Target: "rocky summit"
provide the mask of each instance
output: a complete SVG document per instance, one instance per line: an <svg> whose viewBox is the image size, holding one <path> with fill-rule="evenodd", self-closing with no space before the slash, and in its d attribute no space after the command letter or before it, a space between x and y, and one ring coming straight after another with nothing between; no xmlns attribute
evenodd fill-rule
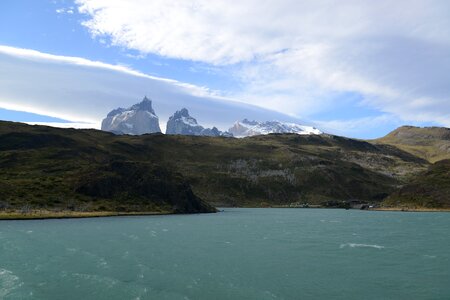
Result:
<svg viewBox="0 0 450 300"><path fill-rule="evenodd" d="M264 121L266 122L251 121L246 119L236 122L228 131L236 137L243 137L259 135L263 135L273 133L285 133L308 134L322 134L321 131L313 127L301 125L293 123L285 123L277 121Z"/></svg>
<svg viewBox="0 0 450 300"><path fill-rule="evenodd" d="M118 134L140 135L150 133L160 133L161 131L159 124L159 119L152 106L152 101L145 96L141 103L139 103L134 105L129 108L120 108L112 110L102 122L101 130L112 132Z"/></svg>
<svg viewBox="0 0 450 300"><path fill-rule="evenodd" d="M189 111L185 108L184 108L179 111L175 112L175 114L170 117L167 123L166 134L188 135L205 136L228 136L228 134L222 132L215 127L211 128L205 128L197 123L196 119L189 115Z"/></svg>

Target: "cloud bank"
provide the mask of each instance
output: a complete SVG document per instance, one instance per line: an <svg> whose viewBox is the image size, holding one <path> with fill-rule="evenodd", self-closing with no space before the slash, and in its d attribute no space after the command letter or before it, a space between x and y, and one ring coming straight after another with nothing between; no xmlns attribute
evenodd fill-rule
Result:
<svg viewBox="0 0 450 300"><path fill-rule="evenodd" d="M356 105L362 105L378 110L381 116L388 116L405 121L434 122L450 127L450 2L443 0L420 1L358 0L334 1L281 0L273 1L244 0L232 3L225 0L178 0L127 0L76 0L79 11L89 18L83 23L95 37L109 38L111 44L146 53L153 53L166 57L204 62L212 65L231 69L235 76L241 80L243 89L235 92L235 96L248 102L288 113L307 117L340 105L338 94L348 92L360 94L362 99Z"/></svg>
<svg viewBox="0 0 450 300"><path fill-rule="evenodd" d="M118 107L127 107L142 100L144 94L154 100L154 107L160 119L163 130L168 117L183 107L188 108L193 116L197 118L200 123L209 126L217 126L221 129L227 129L234 121L246 118L252 118L260 120L274 119L295 122L299 120L280 113L213 95L205 88L167 79L150 76L123 66L112 65L76 57L57 56L32 50L0 46L0 107L6 109L30 112L55 117L75 122L63 126L78 127L98 127L101 120L110 111Z"/></svg>

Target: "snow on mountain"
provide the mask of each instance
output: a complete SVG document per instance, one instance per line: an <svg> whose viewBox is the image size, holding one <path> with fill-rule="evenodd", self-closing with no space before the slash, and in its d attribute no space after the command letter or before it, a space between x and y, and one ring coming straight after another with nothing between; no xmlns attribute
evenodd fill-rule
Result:
<svg viewBox="0 0 450 300"><path fill-rule="evenodd" d="M192 135L201 136L210 136L243 137L276 133L316 134L322 134L322 132L314 127L291 123L276 121L267 121L263 122L253 121L246 119L236 122L227 132L223 132L215 127L211 128L206 128L200 125L195 118L189 115L189 112L185 107L172 115L167 122L166 130L166 134ZM146 97L141 102L128 108L119 108L112 110L102 122L102 130L122 134L139 135L149 133L161 132L159 123L159 119L152 106L152 101Z"/></svg>
<svg viewBox="0 0 450 300"><path fill-rule="evenodd" d="M191 116L186 108L184 108L179 111L175 112L175 114L169 118L166 128L166 134L194 135L213 136L227 136L229 135L220 131L215 127L211 128L205 128L197 123L197 120Z"/></svg>
<svg viewBox="0 0 450 300"><path fill-rule="evenodd" d="M111 111L103 121L102 123L101 130L108 131L120 134L141 135L141 134L161 132L159 125L159 119L152 107L152 101L145 96L141 103L139 103L134 105L129 108L118 108Z"/></svg>
<svg viewBox="0 0 450 300"><path fill-rule="evenodd" d="M244 137L258 135L264 135L272 133L284 133L309 134L322 134L322 132L314 127L301 125L300 124L279 122L280 121L268 121L262 122L252 121L245 119L244 120L235 122L235 124L228 131L236 137Z"/></svg>

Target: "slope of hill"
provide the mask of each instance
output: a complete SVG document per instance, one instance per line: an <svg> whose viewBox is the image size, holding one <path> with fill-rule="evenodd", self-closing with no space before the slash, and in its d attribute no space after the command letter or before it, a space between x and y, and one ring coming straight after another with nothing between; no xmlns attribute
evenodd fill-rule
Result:
<svg viewBox="0 0 450 300"><path fill-rule="evenodd" d="M213 205L239 206L282 205L298 203L323 204L329 202L356 199L374 202L380 201L407 181L410 176L426 169L428 165L426 161L389 145L374 145L367 142L325 134L319 135L276 134L239 139L195 136L176 136L157 134L138 136L119 136L97 130L77 130L25 125L20 123L0 122L0 195L3 206L74 207L81 209L153 210L158 209L185 212L210 211L210 207L202 202L197 196Z"/></svg>
<svg viewBox="0 0 450 300"><path fill-rule="evenodd" d="M203 198L216 205L225 205L248 206L259 205L263 202L273 205L285 205L291 203L303 203L322 204L328 201L339 201L353 199L363 199L367 201L379 201L389 194L411 174L423 170L426 162L390 146L376 146L363 142L330 135L314 136L301 136L293 134L263 136L241 139L231 139L179 137L169 139L163 136L129 140L132 144L137 143L142 146L147 145L152 142L158 145L154 150L177 170L186 176L192 184L195 192Z"/></svg>
<svg viewBox="0 0 450 300"><path fill-rule="evenodd" d="M430 168L425 172L419 174L409 183L388 197L384 202L385 205L389 206L413 208L419 207L432 208L450 208L450 160L441 160L430 166Z"/></svg>
<svg viewBox="0 0 450 300"><path fill-rule="evenodd" d="M388 144L393 145L403 150L425 159L433 163L440 160L450 158L450 128L440 127L425 127L403 126L398 128L382 138L370 141L376 144Z"/></svg>

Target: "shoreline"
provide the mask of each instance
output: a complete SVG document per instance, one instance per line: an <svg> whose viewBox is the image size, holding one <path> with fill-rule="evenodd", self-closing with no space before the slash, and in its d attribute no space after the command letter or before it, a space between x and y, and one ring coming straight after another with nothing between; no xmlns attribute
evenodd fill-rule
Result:
<svg viewBox="0 0 450 300"><path fill-rule="evenodd" d="M233 207L222 206L219 208L262 208L260 209L269 208L292 209L331 209L350 210L373 211L382 211L405 212L450 212L450 208L431 208L421 207L417 208L397 207L379 207L363 209L357 208L349 208L333 207L329 207L314 205L315 206L303 207L297 207L275 206L265 207L255 206Z"/></svg>
<svg viewBox="0 0 450 300"><path fill-rule="evenodd" d="M450 208L429 208L421 207L417 208L397 207L379 207L363 209L357 208L349 208L333 207L329 207L314 205L314 206L305 207L301 207L273 206L268 207L254 206L245 206L239 207L235 206L231 207L224 206L220 206L219 209L228 208L254 208L263 209L267 208L288 209L334 209L343 210L378 211L382 211L405 212L450 212Z"/></svg>
<svg viewBox="0 0 450 300"><path fill-rule="evenodd" d="M427 208L423 207L419 208L396 207L379 207L375 208L371 208L367 210L372 211L385 211L390 212L388 211L397 212L450 212L450 208Z"/></svg>
<svg viewBox="0 0 450 300"><path fill-rule="evenodd" d="M108 211L86 212L62 211L58 212L50 211L34 211L27 213L23 213L16 211L0 211L0 221L25 220L39 220L62 219L78 219L91 218L114 217L137 216L150 216L173 215L177 213L167 211L159 212L155 211L137 212L120 212ZM375 208L369 208L362 211L399 212L450 212L450 208L416 208L394 207L379 207ZM279 207L273 206L275 207L229 207L232 208L280 208L303 209L307 208L318 209L331 209L328 207ZM361 209L351 208L348 210L359 210ZM333 209L338 209L347 210L343 208L330 208ZM221 212L220 208L217 212ZM229 208L227 207L219 207L222 208Z"/></svg>
<svg viewBox="0 0 450 300"><path fill-rule="evenodd" d="M154 211L142 212L119 212L109 211L87 212L61 211L62 212L42 211L33 211L29 213L23 213L16 211L9 212L0 212L0 221L19 220L36 220L59 219L75 219L92 218L111 217L134 216L150 216L167 215L171 215L176 214L168 211L166 212L158 212Z"/></svg>

